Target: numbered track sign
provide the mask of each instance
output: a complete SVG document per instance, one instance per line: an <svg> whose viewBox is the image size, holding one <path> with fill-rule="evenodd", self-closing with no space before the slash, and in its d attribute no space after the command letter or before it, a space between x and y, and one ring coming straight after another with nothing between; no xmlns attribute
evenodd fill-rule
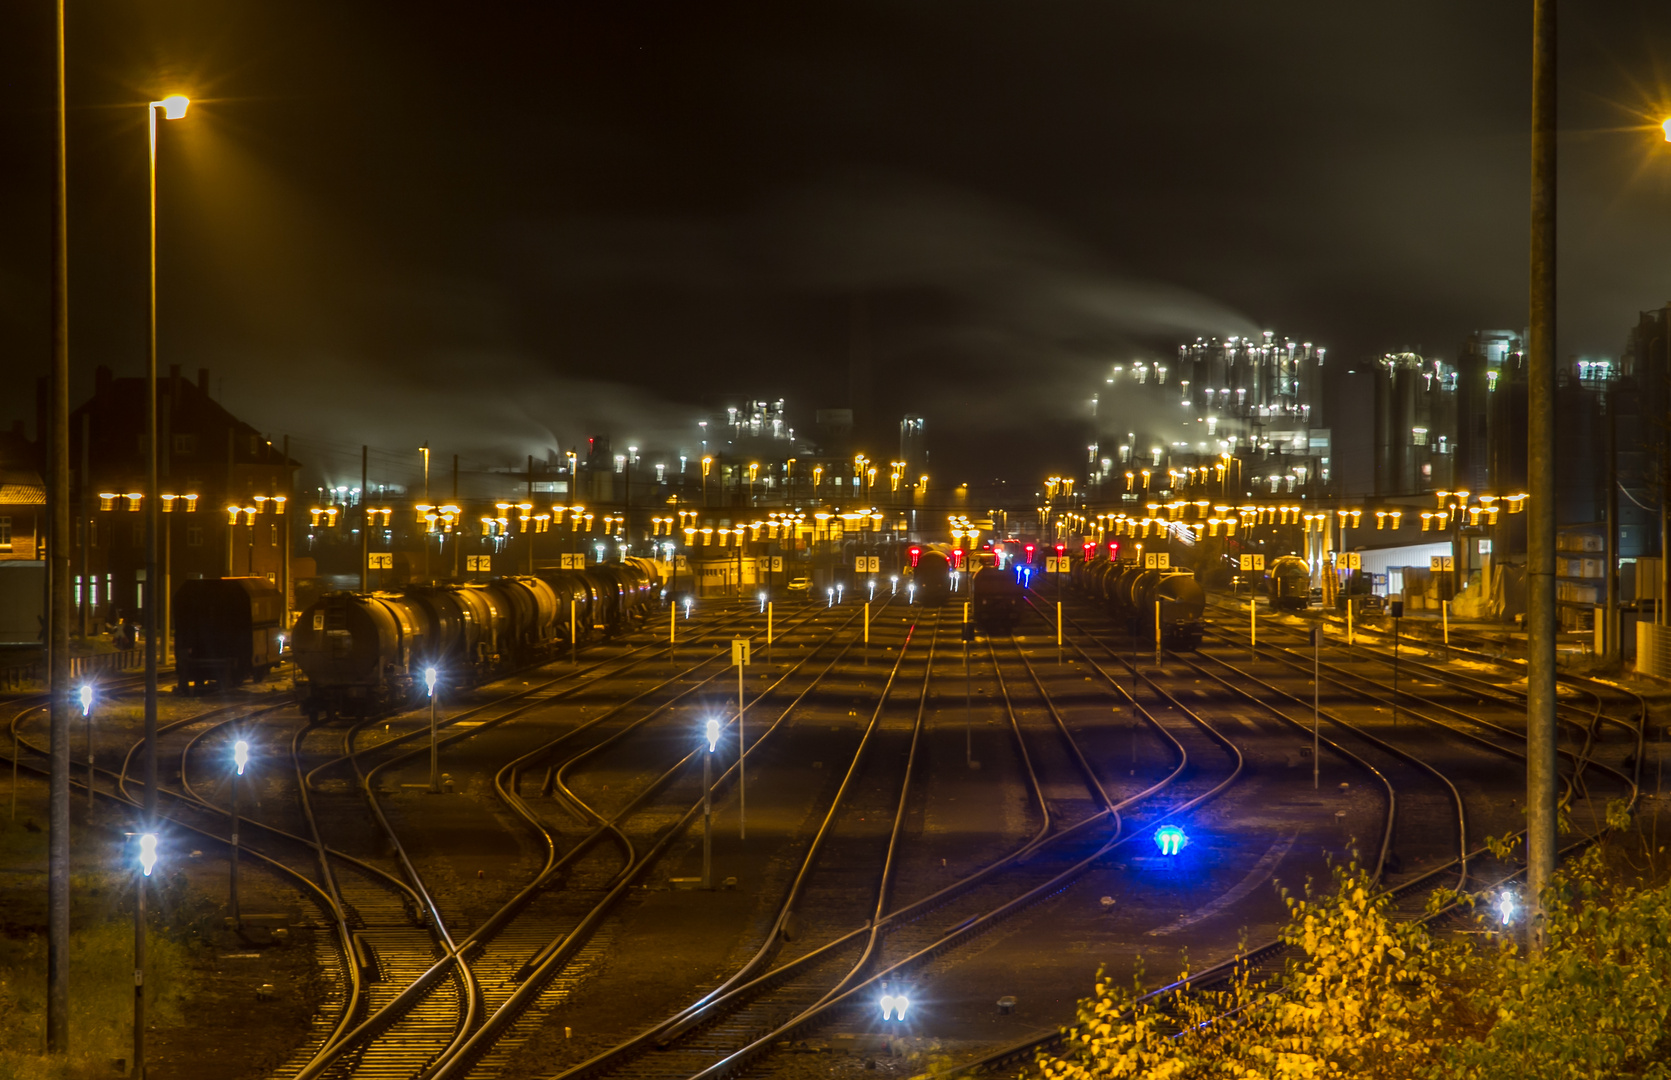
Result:
<svg viewBox="0 0 1671 1080"><path fill-rule="evenodd" d="M782 572L784 560L782 556L771 556L769 568L771 572Z"/></svg>
<svg viewBox="0 0 1671 1080"><path fill-rule="evenodd" d="M1362 569L1362 564L1361 553L1353 552L1342 554L1340 564L1343 568L1356 571Z"/></svg>
<svg viewBox="0 0 1671 1080"><path fill-rule="evenodd" d="M732 639L732 665L741 667L750 665L750 640L743 638Z"/></svg>
<svg viewBox="0 0 1671 1080"><path fill-rule="evenodd" d="M466 570L472 572L488 572L491 568L491 556L487 555L466 556Z"/></svg>
<svg viewBox="0 0 1671 1080"><path fill-rule="evenodd" d="M877 556L869 556L867 559L867 565L866 570L870 573L879 573L880 569L880 558Z"/></svg>
<svg viewBox="0 0 1671 1080"><path fill-rule="evenodd" d="M1251 572L1264 571L1264 554L1241 554L1240 559L1240 570Z"/></svg>
<svg viewBox="0 0 1671 1080"><path fill-rule="evenodd" d="M1430 556L1430 569L1434 572L1454 570L1454 556Z"/></svg>
<svg viewBox="0 0 1671 1080"><path fill-rule="evenodd" d="M1144 555L1146 569L1169 569L1169 552L1149 552Z"/></svg>
<svg viewBox="0 0 1671 1080"><path fill-rule="evenodd" d="M373 569L392 569L392 553L381 553L373 552L368 554L368 568Z"/></svg>

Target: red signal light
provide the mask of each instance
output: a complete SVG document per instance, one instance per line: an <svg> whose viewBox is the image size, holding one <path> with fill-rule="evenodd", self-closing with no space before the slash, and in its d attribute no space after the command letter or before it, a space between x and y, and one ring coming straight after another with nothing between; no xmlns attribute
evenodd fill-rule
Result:
<svg viewBox="0 0 1671 1080"><path fill-rule="evenodd" d="M1065 544L1058 543L1055 547L1057 554L1060 555L1064 552L1065 548Z"/></svg>
<svg viewBox="0 0 1671 1080"><path fill-rule="evenodd" d="M910 562L912 567L916 567L922 550L919 546L912 545L909 549Z"/></svg>
<svg viewBox="0 0 1671 1080"><path fill-rule="evenodd" d="M1027 544L1025 546L1025 550L1030 556L1035 550L1035 546L1031 544Z"/></svg>

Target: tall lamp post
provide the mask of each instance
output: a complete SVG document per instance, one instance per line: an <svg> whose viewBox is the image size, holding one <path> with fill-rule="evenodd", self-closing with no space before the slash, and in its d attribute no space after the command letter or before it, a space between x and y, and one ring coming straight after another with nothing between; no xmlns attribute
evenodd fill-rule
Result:
<svg viewBox="0 0 1671 1080"><path fill-rule="evenodd" d="M149 142L148 177L149 289L145 416L146 429L145 546L145 605L144 776L143 823L146 828L154 827L157 810L157 777L158 613L159 603L158 541L160 530L160 494L158 481L157 338L157 116L159 108L166 119L175 120L185 117L190 100L178 94L147 105Z"/></svg>

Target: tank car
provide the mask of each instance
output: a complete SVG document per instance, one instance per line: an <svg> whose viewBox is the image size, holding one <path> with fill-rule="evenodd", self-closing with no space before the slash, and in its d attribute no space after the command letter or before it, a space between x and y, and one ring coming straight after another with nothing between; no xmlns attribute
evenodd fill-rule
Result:
<svg viewBox="0 0 1671 1080"><path fill-rule="evenodd" d="M1303 559L1293 555L1287 555L1275 560L1269 568L1265 582L1267 594L1273 607L1280 610L1303 610L1309 606L1311 573L1309 566Z"/></svg>
<svg viewBox="0 0 1671 1080"><path fill-rule="evenodd" d="M911 572L911 581L915 588L915 602L928 606L942 606L949 600L951 588L951 567L949 558L945 552L934 550L924 550L917 556Z"/></svg>
<svg viewBox="0 0 1671 1080"><path fill-rule="evenodd" d="M1024 595L1016 571L987 567L975 574L971 587L971 603L972 617L977 629L984 634L1011 633L1024 614Z"/></svg>
<svg viewBox="0 0 1671 1080"><path fill-rule="evenodd" d="M284 598L278 589L261 576L183 581L173 597L177 690L182 693L200 692L211 682L221 689L232 688L247 679L262 680L279 661L284 630Z"/></svg>
<svg viewBox="0 0 1671 1080"><path fill-rule="evenodd" d="M1160 578L1145 598L1151 608L1158 601L1163 646L1172 649L1198 649L1205 631L1204 614L1207 595L1192 571L1175 572L1160 572Z"/></svg>
<svg viewBox="0 0 1671 1080"><path fill-rule="evenodd" d="M436 667L449 685L474 685L516 667L541 661L560 647L599 633L614 635L630 629L660 594L660 574L650 560L631 559L619 564L601 564L581 570L555 570L452 585L415 586L397 593L329 593L303 612L292 633L296 659L310 687L304 705L310 715L374 715L423 697L425 668Z"/></svg>
<svg viewBox="0 0 1671 1080"><path fill-rule="evenodd" d="M1094 580L1093 595L1102 600L1116 619L1130 620L1139 638L1152 638L1158 611L1162 646L1173 649L1198 648L1204 632L1205 593L1190 570L1143 569L1134 563L1110 563Z"/></svg>
<svg viewBox="0 0 1671 1080"><path fill-rule="evenodd" d="M307 677L308 692L302 706L312 720L321 714L366 716L378 714L414 698L422 682L422 666L430 657L427 634L430 625L427 606L401 593L329 592L303 612L292 631L295 660Z"/></svg>

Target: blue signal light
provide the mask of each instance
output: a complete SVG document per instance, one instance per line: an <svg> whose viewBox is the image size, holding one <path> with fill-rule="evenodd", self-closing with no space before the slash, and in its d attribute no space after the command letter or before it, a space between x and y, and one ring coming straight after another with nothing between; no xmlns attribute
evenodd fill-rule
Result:
<svg viewBox="0 0 1671 1080"><path fill-rule="evenodd" d="M1175 825L1167 824L1157 829L1154 835L1154 839L1161 854L1166 856L1177 855L1188 843L1188 837L1182 829Z"/></svg>

